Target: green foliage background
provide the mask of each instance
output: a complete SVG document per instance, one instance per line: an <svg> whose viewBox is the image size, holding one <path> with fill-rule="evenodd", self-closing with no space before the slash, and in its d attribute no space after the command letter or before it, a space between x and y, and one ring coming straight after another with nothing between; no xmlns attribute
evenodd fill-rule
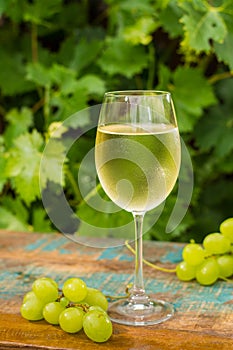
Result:
<svg viewBox="0 0 233 350"><path fill-rule="evenodd" d="M158 221L145 237L156 239L184 241L192 237L199 241L209 232L216 231L220 222L233 214L232 202L233 194L233 39L233 0L186 0L34 0L0 0L0 177L0 228L12 230L25 230L51 232L57 230L47 216L42 204L39 186L39 167L43 150L53 130L70 115L88 106L101 103L105 91L129 89L163 89L171 91L175 104L180 131L192 158L194 173L194 191L188 211L180 225L170 234L165 233L165 228L175 202L176 192L172 193L166 203L166 207ZM104 214L99 216L83 203L77 183L77 170L86 153L94 144L94 132L89 132L67 157L63 180L66 195L73 209L81 215L86 215L93 225L111 226L111 215ZM48 175L49 181L55 184L60 181L55 171ZM62 152L62 143L59 151L52 160L55 170ZM121 211L117 219L119 225L127 219ZM92 123L88 114L84 124Z"/></svg>

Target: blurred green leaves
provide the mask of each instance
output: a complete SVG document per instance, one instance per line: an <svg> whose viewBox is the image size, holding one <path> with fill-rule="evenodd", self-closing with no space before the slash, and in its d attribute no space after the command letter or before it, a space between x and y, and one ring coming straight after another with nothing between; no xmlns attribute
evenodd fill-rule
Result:
<svg viewBox="0 0 233 350"><path fill-rule="evenodd" d="M26 70L25 72L24 58L22 54L15 52L14 55L12 51L8 52L4 50L0 50L0 57L1 67L5 68L0 70L0 86L2 93L7 96L14 96L18 94L26 93L32 90L32 84L25 79Z"/></svg>
<svg viewBox="0 0 233 350"><path fill-rule="evenodd" d="M207 1L203 1L199 6L195 6L197 2L191 1L192 2L186 1L188 2L183 2L181 6L185 13L181 20L184 26L185 31L185 35L182 44L189 47L193 48L196 52L206 51L210 51L211 47L210 40L214 41L218 43L223 43L227 33L226 25L221 15L221 10L216 7L210 6Z"/></svg>
<svg viewBox="0 0 233 350"><path fill-rule="evenodd" d="M153 39L152 33L159 27L159 23L156 20L156 19L151 16L152 17L143 17L138 20L135 24L131 26L127 26L123 32L123 37L126 41L130 42L135 45L140 44L144 45L148 45Z"/></svg>
<svg viewBox="0 0 233 350"><path fill-rule="evenodd" d="M13 189L15 189L17 195L19 195L25 202L28 205L37 198L41 197L40 196L39 183L39 169L41 156L41 152L43 144L43 139L41 135L38 131L34 129L31 133L23 134L17 137L14 142L14 146L10 150L8 156L5 172L6 176L11 179L11 184Z"/></svg>
<svg viewBox="0 0 233 350"><path fill-rule="evenodd" d="M233 102L232 98L233 84L233 79L227 81L223 84L219 84L219 97L221 98L222 104L215 107L210 110L211 119L203 117L196 126L195 131L197 143L201 150L206 152L210 152L212 150L217 159L222 158L228 156L232 154L233 148L233 115L231 111L233 110Z"/></svg>
<svg viewBox="0 0 233 350"><path fill-rule="evenodd" d="M102 70L111 76L115 74L119 74L127 77L128 78L132 78L136 74L141 72L147 66L148 62L148 57L145 50L143 46L135 46L121 39L117 38L112 38L108 40L108 45L103 52L102 56L99 58L98 63Z"/></svg>
<svg viewBox="0 0 233 350"><path fill-rule="evenodd" d="M104 212L100 214L84 201L81 195L77 176L83 159L94 146L95 130L90 130L67 152L73 134L81 132L93 124L92 116L85 108L102 102L104 92L108 90L149 89L163 89L171 91L176 109L180 131L192 158L195 176L194 194L187 214L180 225L170 235L166 234L166 226L175 203L176 193L171 194L157 223L150 230L147 237L169 240L186 240L193 237L201 240L205 232L217 228L219 221L232 214L232 183L230 179L233 169L233 123L232 119L233 63L233 1L181 0L82 0L78 1L46 0L1 0L0 5L0 156L0 228L20 230L52 231L56 229L47 216L42 203L40 185L42 189L63 187L66 198L73 211L83 218L82 234L95 235L95 227L108 227L124 225L129 219L129 215L120 211L114 217ZM90 180L93 171L90 165L81 182L90 189L89 198L95 201L97 181ZM73 119L69 133L66 127L67 117L84 110L81 118ZM153 213L148 213L148 222L153 221ZM42 155L47 146L46 155L41 165ZM43 178L39 178L40 165L43 171ZM221 192L221 197L216 194L215 187Z"/></svg>
<svg viewBox="0 0 233 350"><path fill-rule="evenodd" d="M197 68L193 68L189 67L187 68L179 67L175 72L173 76L174 88L173 94L177 112L181 132L191 131L197 120L203 113L204 109L216 103L217 101L215 97L213 89L204 76L201 70Z"/></svg>

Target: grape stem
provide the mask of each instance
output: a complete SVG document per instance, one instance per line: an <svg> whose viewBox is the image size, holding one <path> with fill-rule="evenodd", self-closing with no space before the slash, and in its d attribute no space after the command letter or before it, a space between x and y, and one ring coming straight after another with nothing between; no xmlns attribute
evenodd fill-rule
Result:
<svg viewBox="0 0 233 350"><path fill-rule="evenodd" d="M143 262L147 265L157 270L164 272L172 273L176 272L176 269L169 269L162 267L156 265L150 262L143 258ZM125 245L135 256L135 251L129 244L128 240L125 241Z"/></svg>
<svg viewBox="0 0 233 350"><path fill-rule="evenodd" d="M231 280L228 278L221 276L219 276L219 280L220 279L227 282L233 283L233 280Z"/></svg>
<svg viewBox="0 0 233 350"><path fill-rule="evenodd" d="M77 307L81 308L84 312L88 312L88 311L90 307L91 306L80 303L69 303L66 307L66 308L73 307Z"/></svg>
<svg viewBox="0 0 233 350"><path fill-rule="evenodd" d="M127 285L125 291L126 294L123 296L116 296L106 295L104 296L112 301L117 299L121 299L128 298L130 294L129 291L132 287L132 283L131 283Z"/></svg>

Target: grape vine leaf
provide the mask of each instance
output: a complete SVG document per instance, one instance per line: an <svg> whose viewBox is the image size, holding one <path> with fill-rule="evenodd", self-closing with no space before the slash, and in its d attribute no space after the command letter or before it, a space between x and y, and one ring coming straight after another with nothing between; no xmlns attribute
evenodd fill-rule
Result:
<svg viewBox="0 0 233 350"><path fill-rule="evenodd" d="M43 144L43 139L40 133L34 129L31 133L25 133L21 135L14 141L14 145L9 151L5 172L7 177L11 178L12 187L14 188L16 192L25 202L28 206L32 202L37 198L40 198L39 179L39 171L41 156L41 151Z"/></svg>
<svg viewBox="0 0 233 350"><path fill-rule="evenodd" d="M98 64L104 72L111 76L115 74L122 74L128 78L132 78L136 74L141 72L147 66L148 58L147 54L143 46L140 45L134 46L125 41L120 38L109 38L107 41L107 46L104 50L102 56L98 59ZM124 52L124 55L121 53Z"/></svg>
<svg viewBox="0 0 233 350"><path fill-rule="evenodd" d="M177 6L177 0L173 0L169 2L168 6L164 8L161 12L159 16L160 23L161 23L163 28L168 32L171 38L175 38L182 35L183 31L182 24L180 23L180 19L183 13L179 6Z"/></svg>
<svg viewBox="0 0 233 350"><path fill-rule="evenodd" d="M87 91L88 93L89 94L93 94L99 96L103 96L103 95L106 90L106 82L97 75L93 74L85 74L87 75L83 75L79 80L78 78L78 85L80 89L83 89Z"/></svg>
<svg viewBox="0 0 233 350"><path fill-rule="evenodd" d="M79 29L78 33L73 33L73 35L69 35L61 44L60 49L56 54L56 58L57 62L70 68L76 71L80 75L81 71L86 68L89 68L88 72L91 73L96 62L97 58L101 53L104 43L104 39L106 34L103 28L94 26L84 27L83 29ZM75 23L76 25L77 19ZM93 63L93 65L90 64Z"/></svg>
<svg viewBox="0 0 233 350"><path fill-rule="evenodd" d="M73 93L68 96L60 91L53 91L51 95L51 99L50 103L53 108L54 106L57 111L51 116L52 121L63 121L78 111L80 111L87 108L88 95L86 90L78 87L77 88ZM82 120L82 125L84 125L88 123L89 119L87 117Z"/></svg>
<svg viewBox="0 0 233 350"><path fill-rule="evenodd" d="M89 74L83 75L78 79L76 77L77 73L75 70L62 66L63 65L54 64L50 70L50 74L52 81L56 83L59 87L62 94L69 95L73 93L77 90L84 90L88 93L93 93L98 95L102 95L105 90L105 84L104 80L97 75L93 74Z"/></svg>
<svg viewBox="0 0 233 350"><path fill-rule="evenodd" d="M232 122L233 124L232 116L224 113L222 108L216 108L209 111L208 118L203 119L199 125L198 123L198 130L196 138L198 146L201 146L202 151L208 151L214 148L214 151L217 157L224 157L230 153L233 149L233 129Z"/></svg>
<svg viewBox="0 0 233 350"><path fill-rule="evenodd" d="M179 66L174 72L170 72L170 80L169 77L169 72L168 68L162 65L160 68L160 79L163 79L163 85L159 84L158 88L167 89L171 91L175 106L180 132L190 132L198 119L202 115L204 108L211 106L217 102L213 88L204 77L201 68L196 68Z"/></svg>
<svg viewBox="0 0 233 350"><path fill-rule="evenodd" d="M156 19L151 16L145 16L147 17L143 17L136 21L133 25L125 27L123 31L123 36L125 40L133 44L134 45L142 44L143 45L147 45L151 42L153 38L152 34L159 26L159 22L154 20Z"/></svg>
<svg viewBox="0 0 233 350"><path fill-rule="evenodd" d="M223 43L225 38L227 34L227 28L224 20L222 16L217 7L210 6L204 2L202 9L201 7L196 8L194 4L190 2L182 2L181 6L185 13L180 20L184 27L184 39L181 44L182 46L187 47L193 49L197 52L203 51L208 52L211 50L211 45L210 41L219 43Z"/></svg>
<svg viewBox="0 0 233 350"><path fill-rule="evenodd" d="M5 207L0 206L0 228L2 229L6 229L12 231L27 231L29 228L27 224L21 220L21 218L12 213L9 209L3 208Z"/></svg>
<svg viewBox="0 0 233 350"><path fill-rule="evenodd" d="M3 50L0 50L0 66L5 68L0 69L0 87L2 94L8 96L12 96L18 94L22 94L33 90L34 86L31 82L25 80L25 75L26 73L24 59L23 55L20 53Z"/></svg>
<svg viewBox="0 0 233 350"><path fill-rule="evenodd" d="M49 71L49 74L51 79L51 83L53 83L56 85L56 89L59 88L61 92L65 95L69 95L70 94L77 89L78 83L76 79L76 72L73 70L66 67L62 65L56 64L55 63Z"/></svg>
<svg viewBox="0 0 233 350"><path fill-rule="evenodd" d="M2 204L4 208L8 210L13 214L20 219L20 221L26 224L28 222L29 218L29 212L27 208L25 206L22 201L19 197L14 198L9 195L2 197Z"/></svg>
<svg viewBox="0 0 233 350"><path fill-rule="evenodd" d="M80 79L76 78L77 74L75 70L56 63L52 65L52 67L48 68L39 63L30 63L27 67L27 79L28 79L41 86L50 88L50 99L49 101L50 107L55 107L56 111L48 118L50 118L49 122L60 120L64 120L76 112L86 108L89 97L89 94L102 95L105 90L105 85L103 80L96 75L92 74L83 75ZM83 124L88 121L83 120Z"/></svg>
<svg viewBox="0 0 233 350"><path fill-rule="evenodd" d="M164 90L168 89L168 87L170 83L172 75L172 73L170 69L165 64L161 63L160 63L158 67L158 78L159 84L157 85L157 89L160 90Z"/></svg>
<svg viewBox="0 0 233 350"><path fill-rule="evenodd" d="M51 222L47 217L46 212L43 208L37 207L33 209L32 216L32 221L33 231L36 232L45 232L47 233L53 231L52 228Z"/></svg>
<svg viewBox="0 0 233 350"><path fill-rule="evenodd" d="M214 148L214 153L218 158L228 156L233 149L233 121L232 114L228 112L233 109L232 96L233 83L233 79L229 79L228 81L224 82L224 84L219 84L221 104L210 108L208 115L201 118L194 131L194 133L196 136L197 145L201 148L202 151L209 151Z"/></svg>
<svg viewBox="0 0 233 350"><path fill-rule="evenodd" d="M233 44L232 46L233 38L233 30L232 32L228 32L228 34L226 38L222 44L216 43L214 45L216 54L219 60L223 62L230 67L230 70L233 71Z"/></svg>
<svg viewBox="0 0 233 350"><path fill-rule="evenodd" d="M33 2L29 2L25 4L23 15L24 20L27 21L37 24L45 25L49 25L46 21L46 20L53 15L61 11L61 8L62 0L34 0Z"/></svg>
<svg viewBox="0 0 233 350"><path fill-rule="evenodd" d="M27 129L32 126L33 122L33 115L31 110L27 107L23 107L19 110L15 108L11 110L6 114L5 118L8 123L4 133L4 138L6 147L9 148L13 143L16 138L21 134L29 130Z"/></svg>
<svg viewBox="0 0 233 350"><path fill-rule="evenodd" d="M203 75L201 69L197 68L182 67L178 67L178 69L174 72L173 77L174 86L173 95L175 105L179 124L180 130L186 132L191 131L197 119L202 116L203 109L212 105L217 102L212 86L208 82Z"/></svg>
<svg viewBox="0 0 233 350"><path fill-rule="evenodd" d="M36 62L32 62L34 63L28 63L26 67L26 79L35 83L39 85L40 86L50 86L52 82L52 80L50 74L51 74L49 68L46 67L41 64L42 63Z"/></svg>
<svg viewBox="0 0 233 350"><path fill-rule="evenodd" d="M63 165L65 165L67 161L66 154L66 149L62 142L58 138L58 140L52 137L48 142L43 152L42 159L40 166L40 183L41 189L45 189L49 181L64 186L65 182L65 178L63 170Z"/></svg>
<svg viewBox="0 0 233 350"><path fill-rule="evenodd" d="M95 63L95 62L103 47L103 42L99 40L94 39L89 41L83 39L79 41L79 42L75 47L72 58L70 60L69 67L77 72L77 74L80 74L83 69L89 66L90 66L91 63Z"/></svg>
<svg viewBox="0 0 233 350"><path fill-rule="evenodd" d="M223 42L222 43L214 42L213 44L218 60L223 62L230 67L231 70L233 70L233 44L232 46L233 38L233 21L232 16L224 14L225 22L227 26L227 34ZM231 4L231 13L233 13L233 4Z"/></svg>
<svg viewBox="0 0 233 350"><path fill-rule="evenodd" d="M19 197L13 198L9 195L7 195L3 197L2 198L0 206L0 228L9 230L22 231L26 231L30 229L30 225L28 223L29 216L29 212L22 202L20 198Z"/></svg>

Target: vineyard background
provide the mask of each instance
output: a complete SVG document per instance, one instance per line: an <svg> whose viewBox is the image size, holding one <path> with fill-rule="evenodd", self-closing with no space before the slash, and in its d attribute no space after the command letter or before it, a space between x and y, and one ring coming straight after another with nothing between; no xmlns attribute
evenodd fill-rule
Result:
<svg viewBox="0 0 233 350"><path fill-rule="evenodd" d="M0 0L0 193L0 228L21 231L54 232L56 228L47 215L42 203L39 182L39 169L42 152L53 131L72 114L85 108L101 103L105 91L129 89L158 89L172 92L181 134L192 160L194 175L194 190L188 210L182 221L170 234L166 234L166 226L176 200L177 188L171 194L159 219L150 229L145 238L161 240L186 241L191 238L200 241L208 233L218 230L219 223L224 219L233 215L233 66L233 4L231 0L218 1L194 0L79 0ZM117 217L103 213L95 213L83 200L77 184L77 172L84 156L94 145L95 130L90 130L68 154L64 171L63 185L66 197L74 211L93 225L112 226L115 220L119 226L127 220L127 213L119 212ZM48 175L50 186L55 186L60 180L55 172ZM91 118L88 114L78 128L92 123ZM62 151L50 159L55 164L59 162Z"/></svg>

